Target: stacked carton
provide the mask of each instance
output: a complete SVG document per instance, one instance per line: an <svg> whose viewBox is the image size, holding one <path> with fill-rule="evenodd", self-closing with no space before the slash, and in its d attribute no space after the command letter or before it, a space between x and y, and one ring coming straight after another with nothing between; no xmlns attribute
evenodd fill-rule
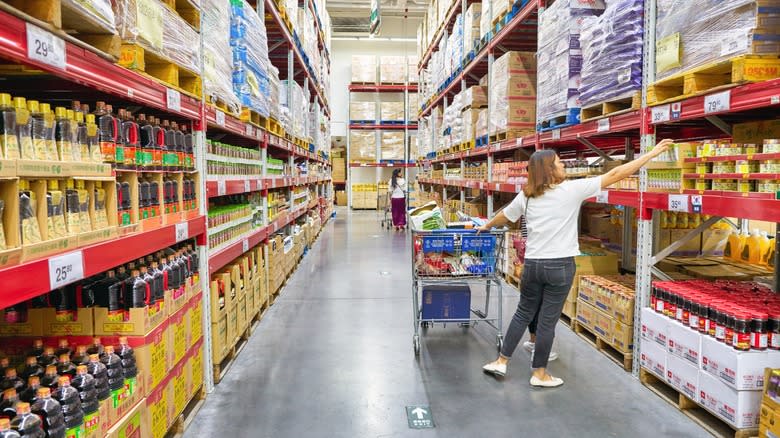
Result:
<svg viewBox="0 0 780 438"><path fill-rule="evenodd" d="M404 160L404 131L384 131L381 135L381 160Z"/></svg>
<svg viewBox="0 0 780 438"><path fill-rule="evenodd" d="M353 55L351 59L351 82L358 83L368 83L372 84L376 83L377 76L376 72L377 60L375 55Z"/></svg>
<svg viewBox="0 0 780 438"><path fill-rule="evenodd" d="M472 3L468 8L464 17L463 24L463 31L464 57L468 55L474 49L481 38L480 27L480 23L482 15L482 5L479 3Z"/></svg>
<svg viewBox="0 0 780 438"><path fill-rule="evenodd" d="M352 130L350 132L349 157L350 161L364 161L372 162L376 161L377 146L376 143L376 133L372 131L360 131Z"/></svg>
<svg viewBox="0 0 780 438"><path fill-rule="evenodd" d="M492 73L490 90L492 106L490 113L489 135L494 135L498 133L512 132L520 136L534 131L536 118L536 65L535 54L528 52L508 52L494 62Z"/></svg>

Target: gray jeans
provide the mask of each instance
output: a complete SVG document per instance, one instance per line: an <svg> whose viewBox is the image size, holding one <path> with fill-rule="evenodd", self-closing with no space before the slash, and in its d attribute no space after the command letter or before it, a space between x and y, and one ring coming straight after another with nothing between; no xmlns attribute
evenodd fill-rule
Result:
<svg viewBox="0 0 780 438"><path fill-rule="evenodd" d="M516 311L506 333L501 354L505 357L510 358L535 315L538 312L535 349L532 368L546 368L555 333L555 328L572 285L576 269L574 257L554 259L526 259L521 280L521 298Z"/></svg>

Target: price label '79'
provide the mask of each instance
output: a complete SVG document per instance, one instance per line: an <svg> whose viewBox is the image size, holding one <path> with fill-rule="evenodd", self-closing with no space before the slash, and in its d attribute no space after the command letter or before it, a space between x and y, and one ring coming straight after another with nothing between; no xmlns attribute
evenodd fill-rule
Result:
<svg viewBox="0 0 780 438"><path fill-rule="evenodd" d="M49 276L50 288L53 290L84 278L83 256L82 251L74 251L69 253L63 254L49 259Z"/></svg>

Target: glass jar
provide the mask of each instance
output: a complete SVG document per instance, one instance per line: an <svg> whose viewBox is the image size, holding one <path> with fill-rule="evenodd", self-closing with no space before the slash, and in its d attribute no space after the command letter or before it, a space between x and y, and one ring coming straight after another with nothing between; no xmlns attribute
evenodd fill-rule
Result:
<svg viewBox="0 0 780 438"><path fill-rule="evenodd" d="M714 331L714 335L717 340L721 342L725 342L726 336L727 315L725 309L717 308L715 313L716 317Z"/></svg>
<svg viewBox="0 0 780 438"><path fill-rule="evenodd" d="M733 319L733 337L732 344L734 349L741 351L749 351L751 348L751 319L746 313L735 313Z"/></svg>
<svg viewBox="0 0 780 438"><path fill-rule="evenodd" d="M780 350L780 314L776 313L769 315L768 334L769 335L768 344L769 348L776 350Z"/></svg>
<svg viewBox="0 0 780 438"><path fill-rule="evenodd" d="M730 309L725 312L725 334L724 332L725 337L724 341L727 345L732 346L734 345L734 340L735 324L736 324L734 311Z"/></svg>
<svg viewBox="0 0 780 438"><path fill-rule="evenodd" d="M768 314L756 312L756 313L751 314L751 323L750 327L751 331L751 348L755 350L766 350L768 347L768 334L767 330L768 326Z"/></svg>

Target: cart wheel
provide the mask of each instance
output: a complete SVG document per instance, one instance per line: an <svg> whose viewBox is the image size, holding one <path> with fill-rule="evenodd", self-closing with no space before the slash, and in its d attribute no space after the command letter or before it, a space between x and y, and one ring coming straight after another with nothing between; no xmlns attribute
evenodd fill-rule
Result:
<svg viewBox="0 0 780 438"><path fill-rule="evenodd" d="M499 353L501 353L503 345L503 337L500 335L498 335L497 338L497 349Z"/></svg>
<svg viewBox="0 0 780 438"><path fill-rule="evenodd" d="M419 356L420 350L420 340L419 336L415 335L413 338L414 352L416 356Z"/></svg>

